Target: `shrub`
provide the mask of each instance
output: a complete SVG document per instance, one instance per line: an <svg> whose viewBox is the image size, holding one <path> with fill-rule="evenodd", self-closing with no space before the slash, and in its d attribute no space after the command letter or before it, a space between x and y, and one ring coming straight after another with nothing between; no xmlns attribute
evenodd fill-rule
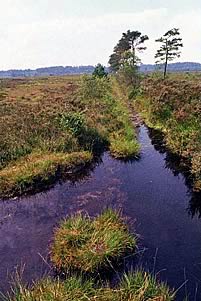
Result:
<svg viewBox="0 0 201 301"><path fill-rule="evenodd" d="M85 101L86 101L91 99L92 101L96 99L97 100L106 97L111 92L111 88L110 83L108 79L104 77L101 78L93 76L85 76L87 75L83 76L80 87L80 92L81 98Z"/></svg>
<svg viewBox="0 0 201 301"><path fill-rule="evenodd" d="M107 77L108 74L107 73L105 70L105 67L99 63L95 68L93 72L93 76L101 78L106 77Z"/></svg>

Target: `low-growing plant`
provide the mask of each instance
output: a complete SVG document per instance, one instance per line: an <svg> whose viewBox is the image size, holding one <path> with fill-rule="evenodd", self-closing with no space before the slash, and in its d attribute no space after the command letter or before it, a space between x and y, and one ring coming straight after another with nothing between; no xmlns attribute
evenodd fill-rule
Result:
<svg viewBox="0 0 201 301"><path fill-rule="evenodd" d="M59 119L60 126L64 129L69 130L76 136L78 136L83 130L84 127L85 129L85 121L83 115L80 113L62 113Z"/></svg>
<svg viewBox="0 0 201 301"><path fill-rule="evenodd" d="M135 301L133 300L139 301L143 300L144 301L148 300L152 301L157 300L169 301L174 300L175 296L174 292L170 290L168 286L167 285L156 280L156 277L142 270L137 270L137 271L129 273L130 274L124 274L123 278L120 283L120 290L122 291L122 295L123 295L122 301Z"/></svg>
<svg viewBox="0 0 201 301"><path fill-rule="evenodd" d="M60 226L56 229L53 242L51 246L51 251L50 256L52 262L58 270L68 270L66 269L81 270L87 272L94 272L106 267L110 267L110 261L119 260L125 254L133 250L136 246L136 236L129 234L127 227L119 213L110 209L108 209L94 219L91 218L87 215L77 214L68 218L61 222Z"/></svg>
<svg viewBox="0 0 201 301"><path fill-rule="evenodd" d="M94 280L90 279L84 279L80 276L72 276L63 281L62 282L59 278L54 280L47 278L33 284L31 288L29 288L23 285L19 281L13 289L11 294L6 297L3 297L3 301L157 301L171 301L175 300L175 293L165 284L157 281L155 277L141 270L138 270L132 273L125 274L117 287L111 288L108 286L102 286L95 284Z"/></svg>
<svg viewBox="0 0 201 301"><path fill-rule="evenodd" d="M94 298L96 295L96 290L94 286L94 282L91 280L83 280L82 277L77 276L73 276L64 281L59 280L61 279L51 280L50 278L46 278L33 284L31 288L22 285L20 281L14 286L13 291L8 297L4 296L4 301L79 301L83 300L84 301L95 300Z"/></svg>
<svg viewBox="0 0 201 301"><path fill-rule="evenodd" d="M110 151L113 156L118 159L122 159L126 158L127 159L131 159L139 156L140 148L140 146L138 142L132 139L127 139L123 136L122 136L117 133L113 133L110 144Z"/></svg>

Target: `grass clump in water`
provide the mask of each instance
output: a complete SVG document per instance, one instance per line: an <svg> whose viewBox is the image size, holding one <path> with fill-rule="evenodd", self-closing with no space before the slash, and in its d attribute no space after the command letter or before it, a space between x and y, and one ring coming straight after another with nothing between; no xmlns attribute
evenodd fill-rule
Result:
<svg viewBox="0 0 201 301"><path fill-rule="evenodd" d="M118 159L128 159L133 158L138 156L140 151L140 146L138 142L136 142L138 141L133 139L129 140L124 137L116 135L112 138L111 137L110 146L110 151L113 157L117 158Z"/></svg>
<svg viewBox="0 0 201 301"><path fill-rule="evenodd" d="M131 235L121 216L118 212L108 209L94 219L91 218L87 215L78 214L64 220L56 230L53 243L51 247L51 259L54 265L60 270L74 269L89 272L94 272L103 268L109 267L111 261L120 259L124 254L134 249L136 245L136 237Z"/></svg>
<svg viewBox="0 0 201 301"><path fill-rule="evenodd" d="M122 293L122 301L147 301L145 300L153 301L158 300L165 301L169 301L174 300L174 295L173 291L171 291L167 285L156 280L156 278L150 274L142 270L137 270L137 271L129 273L130 274L125 274L120 284L120 290Z"/></svg>
<svg viewBox="0 0 201 301"><path fill-rule="evenodd" d="M59 301L79 301L84 300L82 301L95 300L91 298L95 295L95 291L94 284L92 280L85 281L80 277L72 276L65 281L61 281L58 279L54 280L54 281L49 278L45 279L33 284L32 288L26 288L19 281L13 291L12 295L8 296L4 301L54 301L52 300Z"/></svg>
<svg viewBox="0 0 201 301"><path fill-rule="evenodd" d="M63 176L77 169L85 166L92 161L92 157L91 153L87 152L77 152L68 154L62 153L42 153L33 153L9 165L5 168L0 171L0 197L9 197L33 190L41 185L48 184L56 180L58 176Z"/></svg>
<svg viewBox="0 0 201 301"><path fill-rule="evenodd" d="M143 271L137 271L133 273L125 274L119 285L115 288L105 287L101 287L94 283L92 279L85 280L81 277L72 276L64 281L58 279L52 280L49 278L36 283L30 288L25 287L19 283L13 291L13 295L5 298L5 301L48 301L52 300L59 301L128 301L170 301L175 300L175 293L169 289L168 286L158 281L151 275Z"/></svg>

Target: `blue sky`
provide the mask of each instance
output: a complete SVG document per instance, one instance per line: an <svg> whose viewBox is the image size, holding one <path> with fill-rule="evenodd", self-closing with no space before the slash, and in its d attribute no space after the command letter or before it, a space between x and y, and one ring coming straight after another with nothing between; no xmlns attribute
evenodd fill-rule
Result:
<svg viewBox="0 0 201 301"><path fill-rule="evenodd" d="M120 38L122 33L128 29L133 30L138 30L150 37L147 50L141 57L143 63L153 63L157 45L154 40L173 27L179 27L183 38L184 47L180 61L194 61L201 62L201 1L195 0L171 0L167 1L157 0L153 1L143 0L62 0L0 0L1 9L0 14L0 69L23 68L35 68L44 66L61 65L78 65L95 64L100 62L106 65L109 57L115 45Z"/></svg>

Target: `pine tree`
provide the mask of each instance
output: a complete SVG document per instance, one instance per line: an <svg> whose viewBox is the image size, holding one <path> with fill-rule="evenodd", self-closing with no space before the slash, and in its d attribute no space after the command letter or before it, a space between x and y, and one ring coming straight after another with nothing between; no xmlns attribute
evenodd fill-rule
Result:
<svg viewBox="0 0 201 301"><path fill-rule="evenodd" d="M156 42L158 42L162 44L159 49L158 49L156 54L155 57L157 59L156 64L164 64L164 79L166 76L167 72L167 68L168 62L180 57L181 53L179 50L182 46L183 47L182 39L180 36L180 34L179 29L175 28L173 28L165 33L162 37L156 40Z"/></svg>
<svg viewBox="0 0 201 301"><path fill-rule="evenodd" d="M105 67L99 63L95 68L93 72L93 75L100 78L105 77L107 77L108 74L107 73L105 70Z"/></svg>
<svg viewBox="0 0 201 301"><path fill-rule="evenodd" d="M136 69L140 61L136 54L137 52L141 52L147 48L143 46L143 45L145 41L149 39L147 35L143 35L138 31L132 31L128 30L127 32L122 34L122 38L119 41L115 47L112 55L111 55L109 60L110 68L113 72L117 72L119 70L124 67L130 67L134 70Z"/></svg>

